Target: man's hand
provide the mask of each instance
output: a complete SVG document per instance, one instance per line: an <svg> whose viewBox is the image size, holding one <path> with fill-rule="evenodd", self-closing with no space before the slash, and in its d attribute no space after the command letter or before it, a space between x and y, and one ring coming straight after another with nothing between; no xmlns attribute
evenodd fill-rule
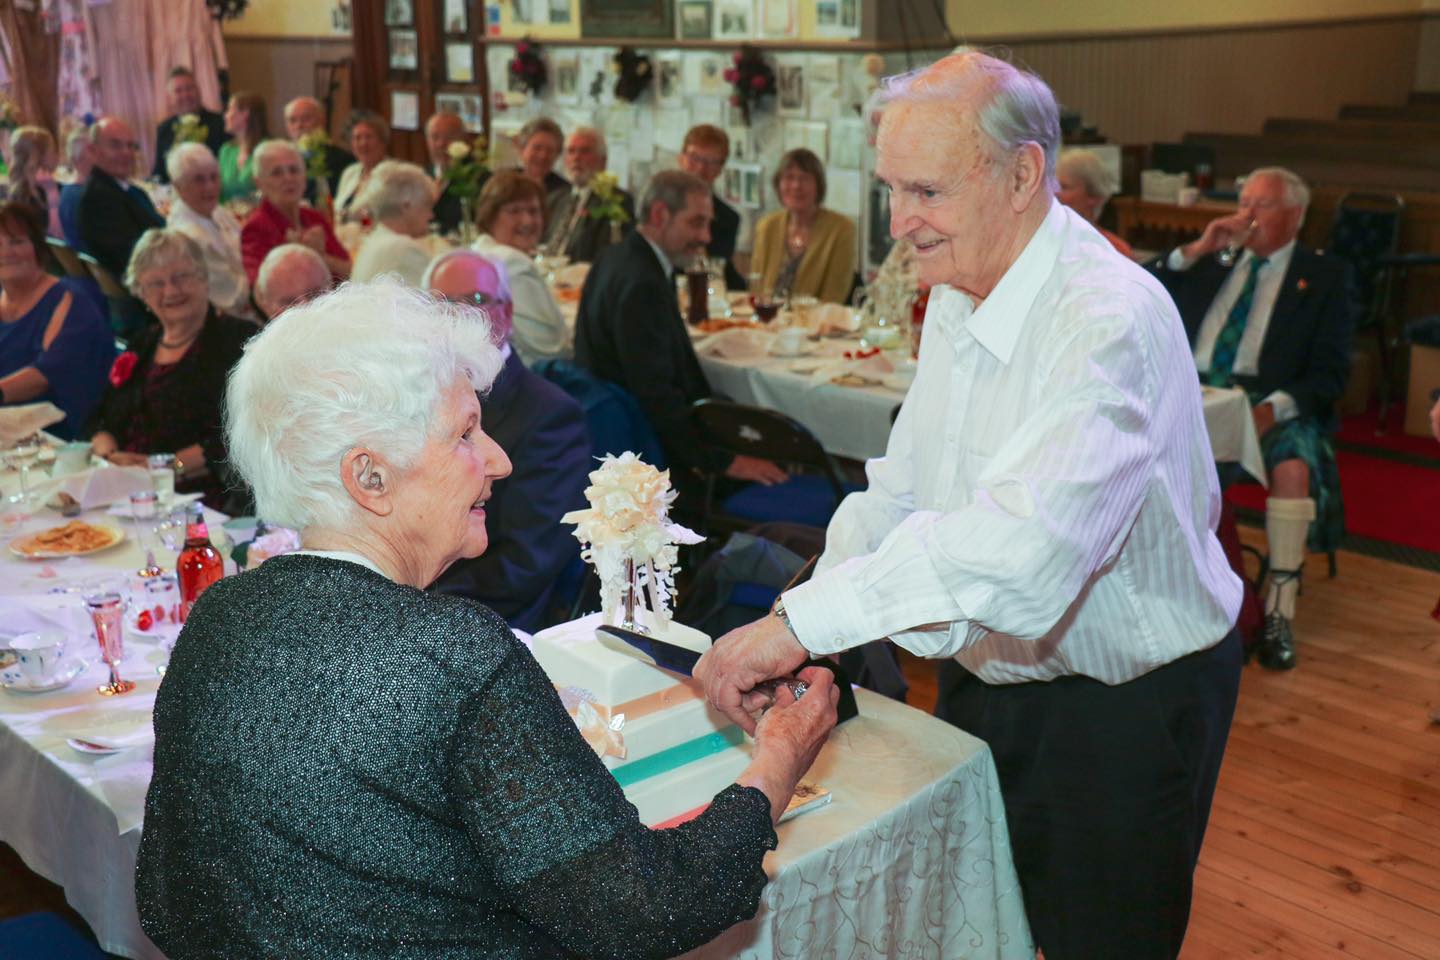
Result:
<svg viewBox="0 0 1440 960"><path fill-rule="evenodd" d="M769 703L771 699L768 694L754 691L756 685L768 680L789 675L807 659L806 651L776 615L770 614L754 622L731 631L718 639L696 665L693 676L703 684L709 702L748 733L754 733L756 724L749 711Z"/></svg>
<svg viewBox="0 0 1440 960"><path fill-rule="evenodd" d="M1276 423L1275 409L1272 403L1262 403L1254 408L1253 415L1258 436L1264 436Z"/></svg>
<svg viewBox="0 0 1440 960"><path fill-rule="evenodd" d="M772 461L744 455L736 455L725 471L725 476L733 479L750 482L756 482L766 486L781 483L789 479L789 475Z"/></svg>
<svg viewBox="0 0 1440 960"><path fill-rule="evenodd" d="M1183 256L1191 262L1218 251L1249 232L1250 220L1237 213L1212 220L1198 239L1180 248Z"/></svg>

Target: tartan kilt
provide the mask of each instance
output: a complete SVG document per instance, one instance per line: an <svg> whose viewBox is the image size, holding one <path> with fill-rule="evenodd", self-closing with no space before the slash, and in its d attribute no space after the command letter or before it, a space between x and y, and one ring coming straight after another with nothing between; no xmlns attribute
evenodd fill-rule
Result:
<svg viewBox="0 0 1440 960"><path fill-rule="evenodd" d="M1316 504L1316 517L1310 524L1307 536L1307 547L1311 552L1328 553L1338 548L1344 536L1344 509L1337 461L1329 434L1314 418L1304 416L1274 424L1259 440L1267 474L1272 472L1276 465L1286 460L1299 459L1309 467L1309 494Z"/></svg>

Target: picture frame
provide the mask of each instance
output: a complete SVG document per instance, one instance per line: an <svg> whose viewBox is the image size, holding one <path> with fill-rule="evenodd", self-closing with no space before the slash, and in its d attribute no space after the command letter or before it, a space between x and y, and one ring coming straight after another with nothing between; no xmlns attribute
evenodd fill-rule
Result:
<svg viewBox="0 0 1440 960"><path fill-rule="evenodd" d="M860 0L818 0L815 4L815 31L818 36L830 38L855 38L860 36Z"/></svg>
<svg viewBox="0 0 1440 960"><path fill-rule="evenodd" d="M581 38L599 37L654 38L671 38L675 36L674 17L675 9L674 0L580 0Z"/></svg>
<svg viewBox="0 0 1440 960"><path fill-rule="evenodd" d="M763 169L758 165L738 165L740 170L741 178L741 188L738 206L744 209L757 210L762 208L764 204L764 188Z"/></svg>
<svg viewBox="0 0 1440 960"><path fill-rule="evenodd" d="M464 84L473 83L475 79L474 58L474 46L467 42L446 42L445 47L446 73L447 82L455 84Z"/></svg>
<svg viewBox="0 0 1440 960"><path fill-rule="evenodd" d="M557 54L552 57L552 73L554 80L554 96L557 102L564 104L575 105L580 101L579 79L580 75L580 59L577 53Z"/></svg>
<svg viewBox="0 0 1440 960"><path fill-rule="evenodd" d="M776 104L777 113L782 116L802 117L806 116L805 76L805 65L803 61L794 59L788 60L781 59L776 66L776 85L777 89Z"/></svg>
<svg viewBox="0 0 1440 960"><path fill-rule="evenodd" d="M467 0L443 0L442 13L442 23L444 32L450 34L469 35L469 17Z"/></svg>
<svg viewBox="0 0 1440 960"><path fill-rule="evenodd" d="M415 71L418 67L418 38L415 30L391 30L388 35L389 67L391 71Z"/></svg>
<svg viewBox="0 0 1440 960"><path fill-rule="evenodd" d="M548 7L548 20L551 25L569 25L572 21L571 0L549 0Z"/></svg>
<svg viewBox="0 0 1440 960"><path fill-rule="evenodd" d="M715 0L716 5L713 22L713 37L718 40L746 40L755 38L753 0Z"/></svg>
<svg viewBox="0 0 1440 960"><path fill-rule="evenodd" d="M384 24L388 27L409 27L414 25L413 0L385 0L384 17Z"/></svg>
<svg viewBox="0 0 1440 960"><path fill-rule="evenodd" d="M798 36L798 16L796 0L758 0L760 7L758 18L759 33L761 37L772 39L791 39Z"/></svg>
<svg viewBox="0 0 1440 960"><path fill-rule="evenodd" d="M477 94L448 91L435 93L435 109L437 113L451 113L460 117L466 130L470 132L479 132L482 128L483 122L481 97Z"/></svg>
<svg viewBox="0 0 1440 960"><path fill-rule="evenodd" d="M654 91L657 104L664 107L678 107L684 105L684 85L682 79L682 61L680 55L670 54L656 56L654 63L656 74Z"/></svg>
<svg viewBox="0 0 1440 960"><path fill-rule="evenodd" d="M680 0L678 9L679 35L681 39L706 40L712 39L713 3L709 0Z"/></svg>
<svg viewBox="0 0 1440 960"><path fill-rule="evenodd" d="M390 125L393 130L405 130L409 131L418 130L420 125L419 93L409 90L391 90Z"/></svg>

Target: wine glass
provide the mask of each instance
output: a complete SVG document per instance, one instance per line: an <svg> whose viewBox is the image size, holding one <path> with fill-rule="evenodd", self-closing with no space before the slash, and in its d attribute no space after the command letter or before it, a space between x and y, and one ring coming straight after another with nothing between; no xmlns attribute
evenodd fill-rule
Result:
<svg viewBox="0 0 1440 960"><path fill-rule="evenodd" d="M28 485L30 466L38 457L40 446L38 435L33 434L18 441L9 448L6 455L7 463L19 471L20 491L7 497L7 502L26 505L31 501Z"/></svg>
<svg viewBox="0 0 1440 960"><path fill-rule="evenodd" d="M1250 220L1240 232L1231 234L1226 246L1217 256L1217 260L1222 266L1229 267L1235 263L1256 228L1255 220Z"/></svg>
<svg viewBox="0 0 1440 960"><path fill-rule="evenodd" d="M103 696L121 695L135 690L135 682L121 679L117 668L123 657L123 617L126 604L123 596L118 589L108 589L103 587L85 595L84 600L91 616L102 657L109 668L109 681L96 689Z"/></svg>
<svg viewBox="0 0 1440 960"><path fill-rule="evenodd" d="M132 521L135 531L137 546L144 550L146 555L145 565L137 572L137 576L147 579L161 575L164 571L156 562L154 550L145 535L145 530L149 528L153 530L153 522L156 517L157 494L152 490L142 490L129 495Z"/></svg>
<svg viewBox="0 0 1440 960"><path fill-rule="evenodd" d="M173 453L151 453L147 458L148 469L159 506L168 507L174 497L176 476L175 471L176 458Z"/></svg>

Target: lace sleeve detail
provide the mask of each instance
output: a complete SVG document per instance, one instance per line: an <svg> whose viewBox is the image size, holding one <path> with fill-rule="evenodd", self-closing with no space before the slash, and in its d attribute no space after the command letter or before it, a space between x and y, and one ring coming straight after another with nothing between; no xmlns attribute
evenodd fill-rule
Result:
<svg viewBox="0 0 1440 960"><path fill-rule="evenodd" d="M671 957L709 941L726 928L755 914L765 881L763 854L777 845L767 797L757 789L732 785L720 793L703 815L674 829L651 830L643 825L616 782L580 736L547 679L526 650L518 646L492 678L463 705L456 745L453 788L473 844L517 914L571 951L593 958Z"/></svg>

